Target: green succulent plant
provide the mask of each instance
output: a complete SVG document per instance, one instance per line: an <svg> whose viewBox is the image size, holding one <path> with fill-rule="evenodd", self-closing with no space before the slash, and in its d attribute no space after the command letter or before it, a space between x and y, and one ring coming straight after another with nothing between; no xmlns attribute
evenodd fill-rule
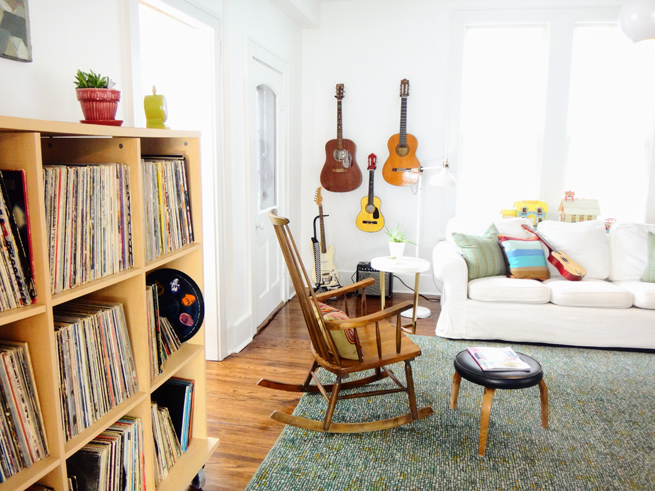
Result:
<svg viewBox="0 0 655 491"><path fill-rule="evenodd" d="M410 240L406 238L406 232L400 230L399 225L395 229L391 229L385 226L385 232L389 238L389 242L404 243L409 243L415 245L415 243Z"/></svg>
<svg viewBox="0 0 655 491"><path fill-rule="evenodd" d="M104 77L99 74L94 73L91 69L88 73L78 70L74 82L76 84L76 88L110 88L110 81L109 77Z"/></svg>

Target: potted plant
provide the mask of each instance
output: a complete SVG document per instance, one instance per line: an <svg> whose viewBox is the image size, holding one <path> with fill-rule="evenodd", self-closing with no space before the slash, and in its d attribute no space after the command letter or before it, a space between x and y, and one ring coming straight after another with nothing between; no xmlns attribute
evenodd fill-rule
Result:
<svg viewBox="0 0 655 491"><path fill-rule="evenodd" d="M120 125L123 121L116 121L115 117L120 96L120 91L111 88L115 85L108 77L104 77L91 71L87 73L78 69L75 81L76 87L77 98L80 102L85 119L81 121L82 123L103 124Z"/></svg>
<svg viewBox="0 0 655 491"><path fill-rule="evenodd" d="M403 255L406 242L415 245L417 245L406 237L406 232L400 230L399 226L393 229L391 229L385 226L385 233L387 234L389 243L390 253L391 258L399 261Z"/></svg>

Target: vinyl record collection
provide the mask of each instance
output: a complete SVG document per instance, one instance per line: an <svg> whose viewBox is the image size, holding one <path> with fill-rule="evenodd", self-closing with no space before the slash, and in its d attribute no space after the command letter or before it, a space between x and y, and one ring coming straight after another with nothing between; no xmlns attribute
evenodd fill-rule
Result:
<svg viewBox="0 0 655 491"><path fill-rule="evenodd" d="M193 400L194 380L172 377L151 394L151 401L157 403L160 408L164 407L168 408L175 432L179 440L182 453L186 452L190 442L192 430L191 423L193 416Z"/></svg>
<svg viewBox="0 0 655 491"><path fill-rule="evenodd" d="M172 353L180 349L181 343L176 333L168 319L160 316L158 298L157 284L146 284L147 304L147 311L148 324L150 364L150 374L151 380L164 371L164 363Z"/></svg>
<svg viewBox="0 0 655 491"><path fill-rule="evenodd" d="M143 447L143 434L142 419L125 416L112 425L73 455L66 460L69 482L69 490L74 491L85 491L89 490L106 491L140 491L145 489L145 463Z"/></svg>
<svg viewBox="0 0 655 491"><path fill-rule="evenodd" d="M27 343L0 340L0 483L23 469L31 467L36 462L48 456L48 449L43 422L28 349Z"/></svg>
<svg viewBox="0 0 655 491"><path fill-rule="evenodd" d="M184 158L166 157L152 157L143 159L144 185L144 194L146 253L146 262L151 261L162 255L178 249L194 241L194 235L191 214L191 209L187 182L186 165Z"/></svg>
<svg viewBox="0 0 655 491"><path fill-rule="evenodd" d="M130 168L124 164L103 164L63 165L47 165L43 167L44 177L47 230L49 234L49 257L51 288L52 293L57 293L103 277L128 269L133 266L130 203Z"/></svg>
<svg viewBox="0 0 655 491"><path fill-rule="evenodd" d="M53 309L60 383L61 404L65 436L68 441L109 411L139 391L135 365L122 304L89 300L64 304Z"/></svg>
<svg viewBox="0 0 655 491"><path fill-rule="evenodd" d="M17 307L29 305L36 299L36 292L33 281L33 273L30 259L28 213L26 202L26 195L24 185L24 171L1 171L0 176L0 226L2 234L0 241L0 312Z"/></svg>
<svg viewBox="0 0 655 491"><path fill-rule="evenodd" d="M153 433L154 438L155 462L156 471L155 476L156 485L162 482L167 476L169 471L182 454L180 443L174 429L168 408L158 406L158 404L153 402L151 406Z"/></svg>

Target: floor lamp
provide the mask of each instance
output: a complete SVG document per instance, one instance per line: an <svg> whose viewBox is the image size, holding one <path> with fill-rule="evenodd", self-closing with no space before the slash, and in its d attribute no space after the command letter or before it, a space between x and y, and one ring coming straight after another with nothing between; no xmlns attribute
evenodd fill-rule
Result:
<svg viewBox="0 0 655 491"><path fill-rule="evenodd" d="M415 257L419 256L420 235L422 212L422 190L423 172L437 170L435 174L431 176L428 182L428 186L445 187L455 187L456 181L449 170L449 164L447 158L441 166L420 167L417 183L418 184L417 197L417 214L416 248ZM431 315L431 311L427 307L417 306L416 318L426 318ZM400 313L404 317L413 318L413 308Z"/></svg>

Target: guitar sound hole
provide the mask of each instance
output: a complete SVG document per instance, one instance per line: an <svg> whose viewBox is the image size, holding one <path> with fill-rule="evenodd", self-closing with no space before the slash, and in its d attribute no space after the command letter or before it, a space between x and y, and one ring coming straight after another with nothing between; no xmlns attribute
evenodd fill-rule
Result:
<svg viewBox="0 0 655 491"><path fill-rule="evenodd" d="M376 209L374 205L367 205L365 208L366 212L370 214L371 214L376 211Z"/></svg>
<svg viewBox="0 0 655 491"><path fill-rule="evenodd" d="M399 144L398 146L397 144L396 151L397 155L401 157L407 156L409 152L409 148L407 145L403 145Z"/></svg>

